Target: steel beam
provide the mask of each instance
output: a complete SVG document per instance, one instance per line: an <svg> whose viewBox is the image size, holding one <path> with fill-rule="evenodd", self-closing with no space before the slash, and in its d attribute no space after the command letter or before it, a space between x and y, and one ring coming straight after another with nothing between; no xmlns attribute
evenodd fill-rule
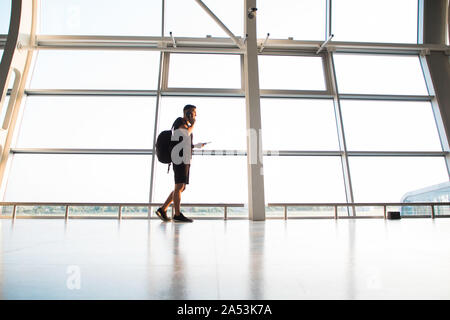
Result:
<svg viewBox="0 0 450 320"><path fill-rule="evenodd" d="M421 56L421 63L429 93L433 98L431 102L443 150L449 152L450 126L450 63L448 53L430 51L429 54ZM418 38L423 42L425 46L434 45L445 45L446 30L448 26L447 16L448 4L447 0L436 0L430 1L420 0L420 5L423 11L421 11L423 28L422 35ZM446 162L450 180L450 156L446 155Z"/></svg>
<svg viewBox="0 0 450 320"><path fill-rule="evenodd" d="M241 42L226 26L201 0L195 0L202 8L219 26L233 41L239 48L243 49L244 46Z"/></svg>

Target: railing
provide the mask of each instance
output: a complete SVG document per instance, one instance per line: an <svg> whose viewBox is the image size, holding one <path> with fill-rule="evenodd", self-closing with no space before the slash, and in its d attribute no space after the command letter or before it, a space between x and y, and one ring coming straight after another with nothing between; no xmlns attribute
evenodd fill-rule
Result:
<svg viewBox="0 0 450 320"><path fill-rule="evenodd" d="M12 219L16 218L17 207L43 206L54 207L65 207L65 219L69 219L70 207L118 207L117 216L118 219L122 219L122 207L149 207L148 218L150 218L151 208L155 208L160 207L163 203L76 203L54 202L0 202L0 207L13 206ZM226 220L228 217L228 208L235 207L244 207L244 204L232 203L193 203L191 204L187 203L180 206L183 207L216 207L224 209L224 219ZM175 211L172 205L172 213Z"/></svg>
<svg viewBox="0 0 450 320"><path fill-rule="evenodd" d="M435 207L440 206L450 206L450 202L415 202L411 203L407 202L403 202L399 203L269 203L268 206L271 207L284 207L284 219L287 219L287 207L334 207L334 219L338 219L338 208L342 207L346 208L367 207L383 207L383 214L385 220L387 217L387 207L410 207L414 206L421 207L431 207L431 218L434 219L436 215L435 214ZM351 217L357 217L355 216L348 216Z"/></svg>
<svg viewBox="0 0 450 320"><path fill-rule="evenodd" d="M268 203L269 207L284 207L284 219L288 219L288 207L330 207L334 208L334 219L339 219L338 210L340 208L373 207L382 207L384 219L387 219L387 207L431 207L431 218L434 219L436 217L435 208L441 206L450 206L450 202L416 202L410 203L402 202L400 203ZM122 220L122 211L123 207L149 207L148 218L150 218L151 208L161 207L162 203L77 203L55 202L0 202L0 207L5 207L12 206L13 210L11 218L15 220L16 216L17 207L47 206L50 207L65 207L64 219L70 218L70 207L118 207L117 218ZM188 203L180 205L183 207L215 207L224 209L224 220L228 219L228 208L243 208L245 204L233 203ZM348 218L355 218L355 215L349 215ZM175 211L172 205L172 213ZM7 217L0 215L0 217Z"/></svg>

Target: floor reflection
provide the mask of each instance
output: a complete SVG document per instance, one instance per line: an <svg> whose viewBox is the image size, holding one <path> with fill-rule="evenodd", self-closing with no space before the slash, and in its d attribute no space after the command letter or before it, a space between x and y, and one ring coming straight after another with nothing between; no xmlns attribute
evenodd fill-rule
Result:
<svg viewBox="0 0 450 320"><path fill-rule="evenodd" d="M249 295L250 299L264 299L264 292L265 288L264 284L265 280L265 274L264 263L265 259L264 255L265 247L265 224L262 222L258 222L257 230L255 230L255 224L249 224L249 230L248 234L249 240L249 250L248 254L249 258L248 279L248 283Z"/></svg>
<svg viewBox="0 0 450 320"><path fill-rule="evenodd" d="M264 222L208 220L197 220L192 224L163 223L158 220L105 220L77 219L69 220L19 219L14 222L0 219L0 298L5 299L269 299L421 299L425 298L450 299L450 219L403 219L399 221L385 221L381 219L337 220L272 220ZM81 273L81 288L74 291L67 286L69 265L78 267Z"/></svg>

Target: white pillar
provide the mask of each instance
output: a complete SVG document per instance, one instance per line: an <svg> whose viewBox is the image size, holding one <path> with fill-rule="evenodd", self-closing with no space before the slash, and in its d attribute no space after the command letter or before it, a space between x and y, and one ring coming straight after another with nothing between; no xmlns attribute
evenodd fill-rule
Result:
<svg viewBox="0 0 450 320"><path fill-rule="evenodd" d="M256 14L249 16L249 8L256 8L256 0L244 0L244 11L245 31L247 38L245 46L244 61L244 78L246 102L247 149L248 194L249 219L255 221L265 220L265 207L264 186L263 163L261 145L261 121L260 98L258 63L257 38L256 31Z"/></svg>

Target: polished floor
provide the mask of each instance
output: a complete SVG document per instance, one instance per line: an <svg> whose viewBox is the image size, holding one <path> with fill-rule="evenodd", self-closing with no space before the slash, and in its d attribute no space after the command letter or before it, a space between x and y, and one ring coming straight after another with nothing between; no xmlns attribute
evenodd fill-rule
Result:
<svg viewBox="0 0 450 320"><path fill-rule="evenodd" d="M450 299L450 219L403 219L399 221L385 221L381 219L333 220L269 220L265 222L252 222L244 220L197 220L192 224L163 223L158 220L108 220L74 219L69 221L44 219L17 219L14 223L8 219L0 220L0 299Z"/></svg>

